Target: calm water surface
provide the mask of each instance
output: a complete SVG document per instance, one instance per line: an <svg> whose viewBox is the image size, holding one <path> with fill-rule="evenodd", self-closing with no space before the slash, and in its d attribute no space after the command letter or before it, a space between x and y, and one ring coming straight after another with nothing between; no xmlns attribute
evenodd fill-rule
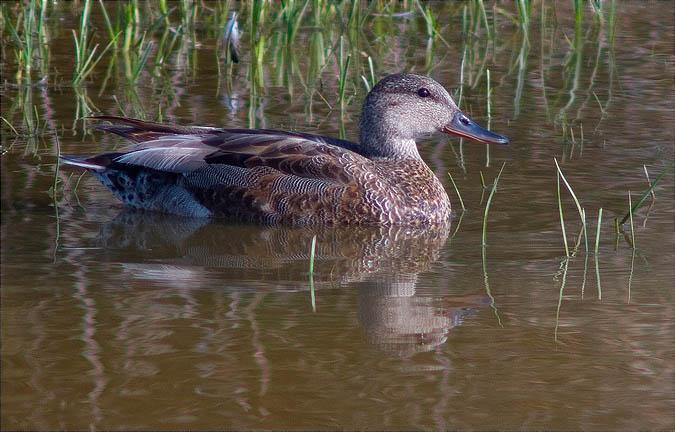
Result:
<svg viewBox="0 0 675 432"><path fill-rule="evenodd" d="M586 15L576 51L573 15L567 3L545 8L547 17L541 25L541 4L534 7L529 36L499 14L496 42L461 38L461 4L437 11L446 45L437 39L430 58L420 15L371 24L385 29L359 32L360 48L376 59L378 77L404 69L427 73L455 91L465 55L463 109L478 122L486 125L486 68L491 72L492 129L509 137L512 145L501 149L437 136L420 141L421 154L444 181L456 211L451 226L440 229L262 227L127 211L92 176L61 170L56 205L48 193L54 177L55 132L64 154L92 154L124 146L118 139L85 129L77 117L91 111L156 119L159 105L164 120L185 124L283 128L357 138L360 103L365 94L356 55L349 93L354 95L342 118L315 94L310 98L304 88L313 57L305 51L320 38L328 45L340 40L333 28L302 30L288 60L271 54L264 61L265 92L261 98L250 98L249 54L218 82L215 36L202 31L199 45L173 54L162 76L147 73L131 88L115 77L104 85L107 60L101 62L89 83L76 90L70 85L73 52L72 29L80 14L62 6L52 12L49 81L45 86L15 86L16 61L11 49L3 49L2 115L18 127L35 104L45 136L16 139L5 124L2 130L2 411L1 429L383 429L671 429L675 427L674 339L675 185L671 171L655 190L657 195L634 215L636 249L631 249L628 236L614 236L614 219L627 213L629 189L635 202L647 186L643 164L653 179L673 163L675 128L673 90L673 3L665 2L618 4L615 35ZM555 156L587 213L590 254L586 254L575 204L563 190L563 205L572 258L565 259L557 205ZM490 208L486 249L481 248L482 213L489 190L481 188L481 171L489 185L504 161L505 167ZM317 86L332 107L336 107L336 65L329 61ZM592 256L599 208L603 213L598 257ZM317 235L314 277L308 275L310 243ZM446 172L453 174L468 210L463 212ZM104 29L100 11L91 18Z"/></svg>

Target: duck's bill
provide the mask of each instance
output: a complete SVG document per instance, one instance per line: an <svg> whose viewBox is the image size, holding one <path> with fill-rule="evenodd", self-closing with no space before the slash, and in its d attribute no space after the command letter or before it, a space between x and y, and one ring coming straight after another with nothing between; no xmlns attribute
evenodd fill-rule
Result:
<svg viewBox="0 0 675 432"><path fill-rule="evenodd" d="M494 133L478 125L461 112L457 112L450 123L449 123L443 127L443 132L485 143L508 145L509 141L507 137Z"/></svg>

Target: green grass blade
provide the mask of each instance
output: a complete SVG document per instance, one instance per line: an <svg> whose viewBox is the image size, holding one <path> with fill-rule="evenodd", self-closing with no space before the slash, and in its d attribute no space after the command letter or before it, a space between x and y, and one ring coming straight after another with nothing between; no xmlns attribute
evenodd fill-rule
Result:
<svg viewBox="0 0 675 432"><path fill-rule="evenodd" d="M316 241L317 237L315 234L312 239L310 254L309 272L310 284L310 291L312 308L313 312L316 312L315 294L314 289L314 283L313 279L314 265L315 255Z"/></svg>
<svg viewBox="0 0 675 432"><path fill-rule="evenodd" d="M104 4L103 0L99 0L99 2L100 8L106 24L106 27L108 31L109 37L111 40L115 38L115 31Z"/></svg>
<svg viewBox="0 0 675 432"><path fill-rule="evenodd" d="M598 254L600 237L600 230L601 226L602 216L603 209L601 207L599 210L596 236L595 249L595 256L599 255Z"/></svg>
<svg viewBox="0 0 675 432"><path fill-rule="evenodd" d="M596 275L598 291L598 297L599 301L602 297L602 294L600 278L599 265L598 253L601 227L602 215L603 210L601 207L599 210L598 217L596 238L595 249L595 261Z"/></svg>
<svg viewBox="0 0 675 432"><path fill-rule="evenodd" d="M567 180L562 172L558 163L557 158L553 158L560 177L571 195L574 201L577 208L580 219L582 223L584 233L586 252L588 252L588 242L586 226L586 221L584 209L582 208L578 199L571 186ZM559 206L560 204L560 197L559 199Z"/></svg>
<svg viewBox="0 0 675 432"><path fill-rule="evenodd" d="M483 247L487 245L486 240L486 232L487 218L492 198L496 190L499 179L505 166L505 162L504 162L497 176L493 182L492 188L487 200L485 209L484 214L483 222L482 243Z"/></svg>
<svg viewBox="0 0 675 432"><path fill-rule="evenodd" d="M569 257L566 257L563 266L563 270L560 288L559 293L558 302L556 312L556 322L554 332L554 341L557 342L558 338L559 318L562 302L564 290L566 284L567 272L568 274Z"/></svg>
<svg viewBox="0 0 675 432"><path fill-rule="evenodd" d="M568 244L566 236L566 231L564 222L564 218L561 200L560 185L560 173L558 170L557 175L557 193L559 212L562 235L565 249L566 256L569 256L569 251Z"/></svg>
<svg viewBox="0 0 675 432"><path fill-rule="evenodd" d="M456 184L450 172L448 172L448 174L455 190L457 194L463 211L465 211L466 210L463 200Z"/></svg>
<svg viewBox="0 0 675 432"><path fill-rule="evenodd" d="M627 220L630 216L631 212L635 212L642 204L656 186L671 169L675 167L675 163L674 163L664 170L659 176L643 194L636 204L632 206L632 207L629 211L620 222L619 225L623 225Z"/></svg>
<svg viewBox="0 0 675 432"><path fill-rule="evenodd" d="M1 118L10 128L16 136L19 136L19 134L18 132L13 126L4 116L0 116L0 120Z"/></svg>
<svg viewBox="0 0 675 432"><path fill-rule="evenodd" d="M148 42L140 58L137 62L137 64L132 74L131 78L131 82L136 82L146 62L151 50L154 45L152 42Z"/></svg>
<svg viewBox="0 0 675 432"><path fill-rule="evenodd" d="M629 207L629 216L631 232L631 238L632 248L635 249L636 247L635 243L634 226L633 219L632 206L632 202L631 193L629 189L628 193Z"/></svg>
<svg viewBox="0 0 675 432"><path fill-rule="evenodd" d="M24 43L21 38L18 34L15 28L12 24L7 12L7 8L3 4L2 11L3 17L4 19L4 23L7 29L9 29L11 35L20 51L24 49Z"/></svg>
<svg viewBox="0 0 675 432"><path fill-rule="evenodd" d="M94 53L99 45L96 45L88 57L87 60L82 68L78 70L73 80L73 84L77 85L91 73L97 64L103 57L106 53L115 43L118 37L122 32L120 31L108 44L100 53L94 61L93 59ZM77 46L77 39L76 44Z"/></svg>

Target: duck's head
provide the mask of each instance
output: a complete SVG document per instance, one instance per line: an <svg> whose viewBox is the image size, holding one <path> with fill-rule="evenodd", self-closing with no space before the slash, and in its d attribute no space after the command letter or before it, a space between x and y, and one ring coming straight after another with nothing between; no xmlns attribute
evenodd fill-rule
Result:
<svg viewBox="0 0 675 432"><path fill-rule="evenodd" d="M375 157L406 158L419 158L415 142L417 138L437 132L452 134L485 143L508 144L508 139L479 126L463 113L459 109L443 86L429 77L408 73L391 75L381 80L370 92L364 102L360 124L361 132L361 143L364 152Z"/></svg>

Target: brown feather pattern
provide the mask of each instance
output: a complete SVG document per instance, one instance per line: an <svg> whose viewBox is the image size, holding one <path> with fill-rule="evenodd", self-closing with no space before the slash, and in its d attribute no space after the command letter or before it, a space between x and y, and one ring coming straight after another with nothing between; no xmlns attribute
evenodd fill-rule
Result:
<svg viewBox="0 0 675 432"><path fill-rule="evenodd" d="M140 167L166 178L166 184L177 185L194 197L195 203L209 210L210 216L264 223L309 224L396 224L419 225L444 222L449 214L449 204L445 192L435 176L422 161L375 161L347 149L326 143L320 136L289 134L279 131L256 131L250 134L249 130L186 128L107 116L104 120L119 122L122 126L109 125L97 127L140 143L127 153L89 158L105 164L108 171L124 171L129 166ZM159 204L148 198L142 203L135 197L124 199L128 194L118 191L117 196L130 205L155 210L164 210ZM104 184L112 189L140 188L134 181L116 185L108 178Z"/></svg>
<svg viewBox="0 0 675 432"><path fill-rule="evenodd" d="M450 213L450 201L441 183L420 157L414 140L420 136L458 126L453 122L459 111L445 89L430 78L412 74L390 75L376 85L365 100L361 120L361 144L303 133L269 130L225 129L211 127L179 126L111 116L100 116L92 119L111 123L94 127L121 136L138 144L127 152L105 154L83 159L64 156L64 162L90 170L121 200L132 207L203 217L218 217L263 223L310 224L430 225L447 223Z"/></svg>

